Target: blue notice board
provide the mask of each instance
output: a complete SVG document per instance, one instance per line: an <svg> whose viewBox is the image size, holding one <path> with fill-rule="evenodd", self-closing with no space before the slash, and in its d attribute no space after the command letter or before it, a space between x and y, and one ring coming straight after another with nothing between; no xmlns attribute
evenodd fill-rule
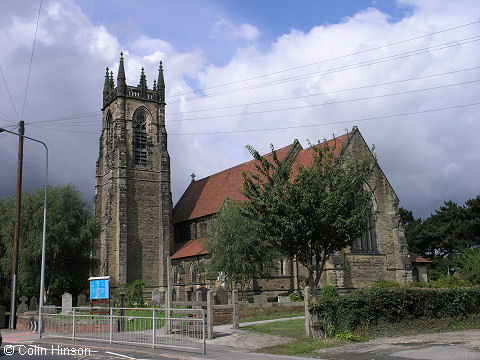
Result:
<svg viewBox="0 0 480 360"><path fill-rule="evenodd" d="M93 300L105 299L109 299L109 277L98 277L96 278L91 278L89 279L90 283L90 299Z"/></svg>

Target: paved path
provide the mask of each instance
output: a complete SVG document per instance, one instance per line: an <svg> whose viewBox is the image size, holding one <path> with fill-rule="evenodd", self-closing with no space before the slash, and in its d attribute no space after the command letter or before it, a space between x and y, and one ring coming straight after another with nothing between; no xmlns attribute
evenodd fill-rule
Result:
<svg viewBox="0 0 480 360"><path fill-rule="evenodd" d="M215 338L211 340L207 340L207 346L215 345L232 347L245 350L253 350L269 346L273 346L290 342L294 340L290 338L266 334L256 333L242 330L242 327L253 325L291 320L304 319L304 316L297 316L297 317L274 319L240 323L240 329L233 329L231 324L214 326L214 332Z"/></svg>
<svg viewBox="0 0 480 360"><path fill-rule="evenodd" d="M480 329L474 329L464 331L423 334L390 338L379 338L365 343L351 344L335 348L321 350L317 352L317 357L322 359L349 360L432 360L480 360Z"/></svg>

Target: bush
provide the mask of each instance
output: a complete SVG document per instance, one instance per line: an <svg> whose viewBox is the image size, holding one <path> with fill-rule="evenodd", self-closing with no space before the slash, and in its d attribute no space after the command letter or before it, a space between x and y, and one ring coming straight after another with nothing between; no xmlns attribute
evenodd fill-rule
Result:
<svg viewBox="0 0 480 360"><path fill-rule="evenodd" d="M467 287L472 285L467 281L458 278L454 276L447 276L443 275L439 277L439 279L429 284L429 287L434 288L450 288Z"/></svg>
<svg viewBox="0 0 480 360"><path fill-rule="evenodd" d="M372 286L372 288L397 288L401 287L401 284L395 281L391 280L381 279L377 279Z"/></svg>
<svg viewBox="0 0 480 360"><path fill-rule="evenodd" d="M335 299L339 297L340 296L338 290L335 286L328 284L323 287L321 291L321 297L325 299Z"/></svg>
<svg viewBox="0 0 480 360"><path fill-rule="evenodd" d="M292 292L289 296L291 302L298 302L303 301L303 296L297 292Z"/></svg>
<svg viewBox="0 0 480 360"><path fill-rule="evenodd" d="M331 333L331 328L337 333L344 331L354 331L359 328L368 328L381 322L397 322L407 319L457 317L480 313L480 288L423 289L401 288L377 288L357 290L345 296L335 298L319 297L318 301L311 306L311 312L319 318L318 325L325 334Z"/></svg>
<svg viewBox="0 0 480 360"><path fill-rule="evenodd" d="M126 283L121 285L117 290L117 295L122 292L126 294L125 295L126 307L143 307L144 305L143 292L144 288L148 286L148 283L144 280L136 280L130 284Z"/></svg>

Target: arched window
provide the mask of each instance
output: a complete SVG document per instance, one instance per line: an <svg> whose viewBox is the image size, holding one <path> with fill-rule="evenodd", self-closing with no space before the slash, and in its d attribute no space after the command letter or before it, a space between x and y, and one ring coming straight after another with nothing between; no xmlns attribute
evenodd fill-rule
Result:
<svg viewBox="0 0 480 360"><path fill-rule="evenodd" d="M110 151L113 149L113 125L111 112L110 111L107 113L106 124L106 142L107 150Z"/></svg>
<svg viewBox="0 0 480 360"><path fill-rule="evenodd" d="M133 124L134 130L133 148L134 146L134 160L136 164L147 164L147 142L146 119L145 112L141 111L135 116Z"/></svg>
<svg viewBox="0 0 480 360"><path fill-rule="evenodd" d="M367 221L365 231L361 237L356 239L352 243L351 251L357 253L377 253L377 247L375 227L374 216L374 211L373 202L369 201L367 205L371 210L370 215Z"/></svg>

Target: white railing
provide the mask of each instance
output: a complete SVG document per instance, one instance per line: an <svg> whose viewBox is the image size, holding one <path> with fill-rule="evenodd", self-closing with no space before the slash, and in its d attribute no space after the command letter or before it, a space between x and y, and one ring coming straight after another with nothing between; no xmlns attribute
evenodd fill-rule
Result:
<svg viewBox="0 0 480 360"><path fill-rule="evenodd" d="M145 345L156 347L165 347L179 349L190 349L199 350L205 355L205 311L201 309L172 309L168 310L152 308L92 308L88 307L72 308L72 311L62 312L61 308L48 307L43 309L42 314L43 325L40 333L40 337L58 337L82 340L92 340L113 343L123 343Z"/></svg>

